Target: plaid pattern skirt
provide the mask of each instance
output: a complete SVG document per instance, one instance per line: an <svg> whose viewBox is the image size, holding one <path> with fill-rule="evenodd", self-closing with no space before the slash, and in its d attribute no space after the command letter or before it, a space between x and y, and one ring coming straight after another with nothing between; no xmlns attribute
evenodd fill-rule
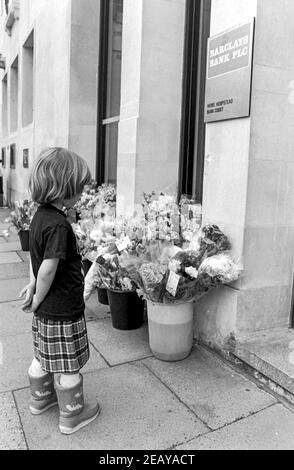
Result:
<svg viewBox="0 0 294 470"><path fill-rule="evenodd" d="M85 365L89 358L89 349L86 325L85 318L83 317L75 321L54 321L40 318L34 314L32 323L32 327L34 351L35 356L39 361L43 369L49 372L56 373L76 373Z"/></svg>

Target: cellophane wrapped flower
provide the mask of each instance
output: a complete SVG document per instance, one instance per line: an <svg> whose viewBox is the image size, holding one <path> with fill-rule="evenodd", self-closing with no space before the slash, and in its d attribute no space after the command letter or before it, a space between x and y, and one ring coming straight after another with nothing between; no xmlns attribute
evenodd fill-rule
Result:
<svg viewBox="0 0 294 470"><path fill-rule="evenodd" d="M105 245L114 239L115 231L115 212L116 190L114 184L103 184L100 186L93 180L90 185L86 185L80 199L75 205L75 209L79 215L79 222L72 224L77 240L78 246L82 257L93 262L97 255L97 249L100 244Z"/></svg>
<svg viewBox="0 0 294 470"><path fill-rule="evenodd" d="M93 180L90 185L86 185L83 192L81 197L74 207L78 214L81 219L97 219L111 213L111 214L115 215L116 191L114 184L110 184L105 183L100 186Z"/></svg>
<svg viewBox="0 0 294 470"><path fill-rule="evenodd" d="M201 263L199 270L200 274L204 273L208 274L211 278L216 277L223 283L229 283L237 280L240 276L242 269L241 262L235 262L228 253L219 253L221 254L214 255L207 258Z"/></svg>
<svg viewBox="0 0 294 470"><path fill-rule="evenodd" d="M96 287L109 289L119 291L136 291L136 286L130 277L126 269L120 265L119 257L120 253L115 243L112 242L107 245L101 245L98 247L97 256L87 274L85 278L84 298L88 299L91 294Z"/></svg>
<svg viewBox="0 0 294 470"><path fill-rule="evenodd" d="M165 241L179 240L180 236L180 218L179 207L176 200L176 196L168 194L162 192L157 195L155 191L149 194L143 192L143 198L142 207L145 219L145 236L147 240L167 240Z"/></svg>
<svg viewBox="0 0 294 470"><path fill-rule="evenodd" d="M190 241L194 238L195 234L199 231L201 227L202 217L202 208L200 203L198 203L193 199L187 196L183 195L181 198L179 206L180 212L180 221L181 237L183 241Z"/></svg>
<svg viewBox="0 0 294 470"><path fill-rule="evenodd" d="M226 236L216 225L206 225L202 230L197 239L197 244L194 239L184 248L180 248L172 242L158 240L146 243L144 251L135 255L125 252L120 255L120 265L124 267L138 288L138 293L148 300L160 303L172 303L192 301L198 299L211 290L226 282L231 282L237 279L241 273L241 265L233 260L228 252L231 246L230 242Z"/></svg>
<svg viewBox="0 0 294 470"><path fill-rule="evenodd" d="M28 199L25 199L21 201L14 201L14 210L10 213L9 217L5 219L5 222L10 224L15 227L17 231L24 230L29 230L32 219L39 205L33 201ZM7 233L6 229L6 237L9 232L9 228Z"/></svg>
<svg viewBox="0 0 294 470"><path fill-rule="evenodd" d="M94 240L90 238L90 234L93 228L94 224L92 219L82 219L72 225L73 230L76 236L77 243L82 259L86 259L93 262L96 257L97 253L97 246Z"/></svg>

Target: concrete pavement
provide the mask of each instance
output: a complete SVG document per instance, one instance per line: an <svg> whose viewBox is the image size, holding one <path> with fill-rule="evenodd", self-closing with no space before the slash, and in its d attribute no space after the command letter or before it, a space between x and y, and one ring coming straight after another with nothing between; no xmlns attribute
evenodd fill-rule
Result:
<svg viewBox="0 0 294 470"><path fill-rule="evenodd" d="M8 241L0 237L0 284L0 449L10 450L25 449L35 450L40 449L146 450L257 449L294 449L294 416L290 408L286 407L269 391L252 381L212 352L201 346L195 344L191 355L185 360L173 363L160 361L154 358L149 348L147 324L135 331L121 331L113 329L108 308L98 303L97 294L93 294L87 304L86 313L91 352L91 357L84 369L85 397L95 397L101 405L101 414L95 421L74 435L68 436L61 435L58 430L58 411L57 406L40 416L32 416L28 409L29 390L26 373L32 357L31 332L31 316L21 311L18 295L20 289L28 281L28 254L21 251L16 232ZM3 209L0 209L0 224L5 226Z"/></svg>

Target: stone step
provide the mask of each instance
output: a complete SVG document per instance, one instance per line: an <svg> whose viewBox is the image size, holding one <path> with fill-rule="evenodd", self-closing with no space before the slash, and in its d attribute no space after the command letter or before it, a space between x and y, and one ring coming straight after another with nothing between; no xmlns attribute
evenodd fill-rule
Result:
<svg viewBox="0 0 294 470"><path fill-rule="evenodd" d="M283 327L259 332L236 343L231 349L230 354L239 361L251 368L251 372L255 377L263 382L268 381L268 385L277 393L294 403L294 330L287 327Z"/></svg>

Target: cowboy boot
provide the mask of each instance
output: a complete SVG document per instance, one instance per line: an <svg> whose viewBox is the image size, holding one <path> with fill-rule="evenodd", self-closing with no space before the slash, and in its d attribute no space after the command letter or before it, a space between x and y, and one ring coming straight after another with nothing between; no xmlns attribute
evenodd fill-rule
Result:
<svg viewBox="0 0 294 470"><path fill-rule="evenodd" d="M41 377L34 377L28 372L29 379L30 385L30 394L31 394L29 407L32 414L36 415L40 414L44 412L50 408L58 404L57 399L56 393L54 387L54 377L52 373L48 373Z"/></svg>
<svg viewBox="0 0 294 470"><path fill-rule="evenodd" d="M60 432L64 434L72 434L88 424L98 416L100 412L100 408L98 403L84 403L83 388L83 378L80 373L80 380L78 384L70 388L65 388L60 385L60 375L55 377L55 388L57 396L60 413L59 424Z"/></svg>

